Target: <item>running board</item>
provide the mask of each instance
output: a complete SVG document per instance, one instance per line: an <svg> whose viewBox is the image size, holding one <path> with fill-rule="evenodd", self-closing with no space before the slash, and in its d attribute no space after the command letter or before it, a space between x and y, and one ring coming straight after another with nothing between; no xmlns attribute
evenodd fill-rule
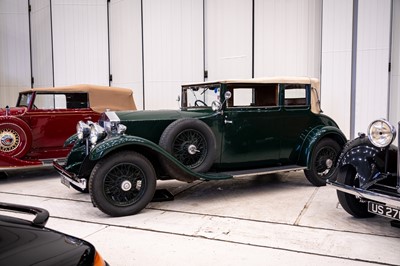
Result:
<svg viewBox="0 0 400 266"><path fill-rule="evenodd" d="M297 171L306 169L308 168L296 165L291 165L287 166L272 167L266 168L261 168L249 170L241 170L237 171L223 172L223 174L229 175L233 177L234 178L239 178L253 176L263 175L276 173L293 171Z"/></svg>

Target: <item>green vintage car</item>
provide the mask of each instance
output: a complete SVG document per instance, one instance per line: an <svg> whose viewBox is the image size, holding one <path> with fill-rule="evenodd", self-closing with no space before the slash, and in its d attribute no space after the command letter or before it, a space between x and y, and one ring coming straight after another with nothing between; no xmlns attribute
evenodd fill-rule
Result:
<svg viewBox="0 0 400 266"><path fill-rule="evenodd" d="M63 183L83 192L90 192L91 198L95 206L108 215L115 216L132 215L142 210L152 199L156 190L156 180L175 179L187 182L197 180L218 180L246 176L253 176L285 171L304 170L306 178L315 186L323 186L334 171L337 159L342 147L346 142L346 138L333 120L321 112L319 103L319 80L308 78L285 77L243 80L231 80L183 85L180 98L181 106L180 110L136 111L104 112L98 122L78 122L77 133L68 139L64 145L75 144L63 166L55 161L54 166L61 175Z"/></svg>

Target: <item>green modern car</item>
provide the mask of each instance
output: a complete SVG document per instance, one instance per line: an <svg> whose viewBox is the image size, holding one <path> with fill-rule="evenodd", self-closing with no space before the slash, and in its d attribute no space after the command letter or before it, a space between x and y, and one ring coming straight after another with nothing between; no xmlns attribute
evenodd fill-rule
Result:
<svg viewBox="0 0 400 266"><path fill-rule="evenodd" d="M97 123L89 122L78 122L77 133L66 140L65 145L74 145L64 166L54 161L54 166L62 177L62 183L83 192L89 192L94 205L110 216L132 215L142 210L152 200L155 193L157 180L175 179L187 182L198 180L218 180L246 176L254 176L278 172L304 170L306 178L315 186L322 186L326 184L326 180L333 175L338 155L347 140L335 122L326 115L321 114L319 95L319 80L310 78L286 77L242 80L230 80L183 85L180 98L181 110L133 111L104 112Z"/></svg>

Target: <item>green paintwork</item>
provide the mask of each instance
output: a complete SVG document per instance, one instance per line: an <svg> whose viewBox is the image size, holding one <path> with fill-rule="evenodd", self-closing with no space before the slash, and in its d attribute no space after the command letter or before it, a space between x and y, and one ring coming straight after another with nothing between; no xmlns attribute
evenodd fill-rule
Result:
<svg viewBox="0 0 400 266"><path fill-rule="evenodd" d="M68 159L66 169L76 174L84 172L90 172L95 162L113 152L124 149L136 150L140 152L144 150L150 150L154 153L165 157L178 167L184 172L201 179L209 180L230 178L231 176L224 174L218 174L218 172L290 165L309 167L310 160L313 149L317 142L324 137L333 137L341 146L346 142L346 138L332 119L324 115L311 112L310 101L310 86L306 85L306 92L307 104L299 106L284 106L284 87L279 85L278 105L271 107L228 107L224 103L221 111L213 111L209 108L183 108L179 110L142 111L116 112L122 124L127 127L125 135L111 138L102 141L92 148L88 158L82 148L83 143L76 143ZM199 119L206 123L211 129L216 137L217 151L217 157L209 173L195 173L182 164L158 145L159 139L165 128L175 120L188 117ZM221 83L220 89L222 102L224 93L228 90L227 84Z"/></svg>

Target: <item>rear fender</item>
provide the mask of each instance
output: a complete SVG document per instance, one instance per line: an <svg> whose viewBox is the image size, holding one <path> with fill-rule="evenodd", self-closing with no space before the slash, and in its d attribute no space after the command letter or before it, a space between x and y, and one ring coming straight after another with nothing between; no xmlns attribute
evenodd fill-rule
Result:
<svg viewBox="0 0 400 266"><path fill-rule="evenodd" d="M342 147L347 141L347 140L343 133L338 128L331 126L320 126L314 128L306 134L302 134L302 136L306 135L305 136L303 141L297 154L292 154L291 157L293 158L298 157L298 165L307 166L309 169L311 162L311 157L314 149L316 145L321 139L326 138L330 138L337 142Z"/></svg>

